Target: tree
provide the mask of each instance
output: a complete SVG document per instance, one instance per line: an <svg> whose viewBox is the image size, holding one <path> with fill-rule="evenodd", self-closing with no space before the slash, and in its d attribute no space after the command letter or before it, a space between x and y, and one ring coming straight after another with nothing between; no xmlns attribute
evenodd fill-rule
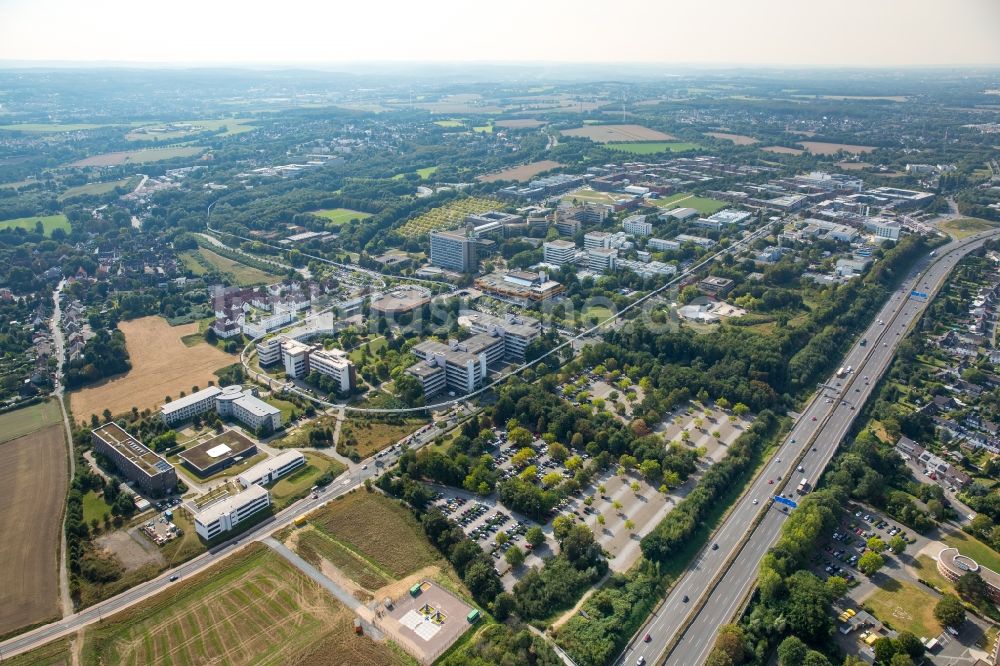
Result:
<svg viewBox="0 0 1000 666"><path fill-rule="evenodd" d="M897 534L890 539L889 544L889 548L894 554L899 555L905 551L907 544L906 540Z"/></svg>
<svg viewBox="0 0 1000 666"><path fill-rule="evenodd" d="M833 599L839 598L845 595L847 591L847 581L843 578L839 576L832 576L825 581L826 589Z"/></svg>
<svg viewBox="0 0 1000 666"><path fill-rule="evenodd" d="M909 631L902 631L897 636L895 640L896 646L898 651L906 654L914 659L918 659L923 656L925 650L925 646L916 635Z"/></svg>
<svg viewBox="0 0 1000 666"><path fill-rule="evenodd" d="M857 566L860 571L870 577L880 569L885 564L884 559L881 555L873 551L867 551L858 559Z"/></svg>
<svg viewBox="0 0 1000 666"><path fill-rule="evenodd" d="M513 546L508 549L505 555L506 561L515 569L522 565L526 557L524 552L519 546Z"/></svg>
<svg viewBox="0 0 1000 666"><path fill-rule="evenodd" d="M935 498L928 501L927 506L930 512L937 520L941 520L945 518L945 507L942 501Z"/></svg>
<svg viewBox="0 0 1000 666"><path fill-rule="evenodd" d="M562 474L556 471L554 471L545 475L542 479L542 484L547 488L549 488L558 485L564 478Z"/></svg>
<svg viewBox="0 0 1000 666"><path fill-rule="evenodd" d="M876 661L881 664L890 664L893 657L897 652L896 644L893 640L887 637L881 637L872 645L874 652Z"/></svg>
<svg viewBox="0 0 1000 666"><path fill-rule="evenodd" d="M743 416L747 414L750 410L748 406L741 402L737 402L733 407L733 413L737 416Z"/></svg>
<svg viewBox="0 0 1000 666"><path fill-rule="evenodd" d="M626 530L630 532L634 529L635 525L634 521L630 519L626 519L624 522L624 526Z"/></svg>
<svg viewBox="0 0 1000 666"><path fill-rule="evenodd" d="M525 535L525 540L535 548L545 541L544 531L537 525L528 529Z"/></svg>
<svg viewBox="0 0 1000 666"><path fill-rule="evenodd" d="M987 587L984 581L977 573L971 572L966 572L956 581L955 586L956 591L961 598L972 603L977 604L981 602L987 598Z"/></svg>
<svg viewBox="0 0 1000 666"><path fill-rule="evenodd" d="M504 532L498 532L496 536L495 540L498 545L502 545L507 542L510 538L508 534Z"/></svg>
<svg viewBox="0 0 1000 666"><path fill-rule="evenodd" d="M886 549L886 545L884 541L877 536L873 536L867 540L866 544L869 549L877 553L882 553Z"/></svg>
<svg viewBox="0 0 1000 666"><path fill-rule="evenodd" d="M810 650L807 654L805 659L803 662L803 666L831 666L829 660L821 653L815 650Z"/></svg>
<svg viewBox="0 0 1000 666"><path fill-rule="evenodd" d="M803 662L808 651L806 644L800 639L795 636L789 636L782 641L777 650L780 666L800 666Z"/></svg>
<svg viewBox="0 0 1000 666"><path fill-rule="evenodd" d="M638 493L640 489L640 485L637 481L633 481L630 485L630 489L635 493L638 494Z"/></svg>
<svg viewBox="0 0 1000 666"><path fill-rule="evenodd" d="M934 608L934 616L944 625L956 628L963 624L966 618L965 610L959 598L952 594L944 594Z"/></svg>
<svg viewBox="0 0 1000 666"><path fill-rule="evenodd" d="M605 515L601 514L597 516L597 520L598 524L602 526L606 524L606 520Z"/></svg>
<svg viewBox="0 0 1000 666"><path fill-rule="evenodd" d="M899 652L894 654L889 662L889 666L914 666L914 661L910 656L904 653Z"/></svg>
<svg viewBox="0 0 1000 666"><path fill-rule="evenodd" d="M721 626L714 649L723 653L729 658L729 663L735 664L739 664L743 663L745 655L745 638L743 630L737 625L731 624Z"/></svg>
<svg viewBox="0 0 1000 666"><path fill-rule="evenodd" d="M810 572L799 570L787 578L788 595L785 605L785 616L791 633L806 640L818 640L827 638L832 628L831 618L828 611L830 599L823 582Z"/></svg>

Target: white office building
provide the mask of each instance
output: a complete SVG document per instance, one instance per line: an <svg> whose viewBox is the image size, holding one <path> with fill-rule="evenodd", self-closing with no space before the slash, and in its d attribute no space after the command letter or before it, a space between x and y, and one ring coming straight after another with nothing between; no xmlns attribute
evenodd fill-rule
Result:
<svg viewBox="0 0 1000 666"><path fill-rule="evenodd" d="M539 321L533 318L509 314L502 318L478 312L467 316L472 333L482 333L501 338L504 343L503 356L506 360L524 362L527 346L541 334Z"/></svg>
<svg viewBox="0 0 1000 666"><path fill-rule="evenodd" d="M650 238L646 243L647 248L654 251L659 251L676 250L680 248L680 242L673 240L668 240L657 238Z"/></svg>
<svg viewBox="0 0 1000 666"><path fill-rule="evenodd" d="M195 416L215 409L216 396L223 392L219 387L212 386L164 404L161 408L161 417L164 423L171 425L182 422Z"/></svg>
<svg viewBox="0 0 1000 666"><path fill-rule="evenodd" d="M607 232L593 231L584 235L584 249L588 250L601 248L605 249L610 246L611 235Z"/></svg>
<svg viewBox="0 0 1000 666"><path fill-rule="evenodd" d="M254 485L241 492L210 505L195 515L195 530L204 540L210 540L235 528L239 523L244 522L253 515L268 508L271 502L269 492L261 486Z"/></svg>
<svg viewBox="0 0 1000 666"><path fill-rule="evenodd" d="M897 221L879 217L866 218L864 224L865 229L874 233L876 237L884 239L894 240L898 240L900 234L901 226Z"/></svg>
<svg viewBox="0 0 1000 666"><path fill-rule="evenodd" d="M237 476L237 480L243 488L247 489L254 485L265 486L277 480L306 465L307 461L302 452L291 450L281 453L252 467Z"/></svg>
<svg viewBox="0 0 1000 666"><path fill-rule="evenodd" d="M308 362L309 370L332 378L337 383L339 392L348 393L353 389L356 383L355 366L349 359L347 353L339 349L321 350L310 351Z"/></svg>
<svg viewBox="0 0 1000 666"><path fill-rule="evenodd" d="M543 243L544 257L545 263L560 266L572 262L576 254L576 247L573 242L565 240L555 240Z"/></svg>
<svg viewBox="0 0 1000 666"><path fill-rule="evenodd" d="M308 373L308 366L310 346L297 340L289 338L284 338L281 343L281 356L285 369L286 375L290 378L300 378L304 376Z"/></svg>
<svg viewBox="0 0 1000 666"><path fill-rule="evenodd" d="M623 221L622 226L625 233L635 236L648 236L652 234L653 224L646 222L646 215L634 215L628 217Z"/></svg>
<svg viewBox="0 0 1000 666"><path fill-rule="evenodd" d="M617 253L617 249L597 248L588 250L588 268L592 271L602 273L614 271L616 267Z"/></svg>

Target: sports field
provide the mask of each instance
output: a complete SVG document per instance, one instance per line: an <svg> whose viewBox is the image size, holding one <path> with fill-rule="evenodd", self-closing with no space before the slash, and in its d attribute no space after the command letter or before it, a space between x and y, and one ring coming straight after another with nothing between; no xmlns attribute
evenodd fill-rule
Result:
<svg viewBox="0 0 1000 666"><path fill-rule="evenodd" d="M101 414L106 407L114 414L126 413L134 406L141 410L156 407L164 402L166 396L179 397L181 391L191 393L193 385L204 389L210 381L218 381L213 371L232 364L234 357L206 343L187 348L181 338L198 331L198 324L194 323L172 327L161 317L149 316L119 323L119 329L124 332L132 366L131 370L95 385L74 391L70 396L70 403L76 421L89 421L91 414Z"/></svg>
<svg viewBox="0 0 1000 666"><path fill-rule="evenodd" d="M203 147L191 146L180 146L178 147L152 148L144 150L111 152L85 158L69 164L70 167L91 167L114 166L125 164L139 164L186 157L191 157L199 154L205 150Z"/></svg>
<svg viewBox="0 0 1000 666"><path fill-rule="evenodd" d="M60 609L59 596L58 556L61 524L68 483L68 457L62 425L51 425L0 445L0 536L0 614L0 636L20 628L58 617Z"/></svg>
<svg viewBox="0 0 1000 666"><path fill-rule="evenodd" d="M674 136L636 124L627 124L613 125L587 125L582 127L560 131L565 136L586 138L599 143L620 142L667 141L676 140Z"/></svg>
<svg viewBox="0 0 1000 666"><path fill-rule="evenodd" d="M354 634L352 624L354 614L328 593L262 544L251 544L240 553L130 610L124 611L87 630L82 658L83 664L116 664L142 666L215 664L219 665L333 663L379 666L410 663L388 646Z"/></svg>
<svg viewBox="0 0 1000 666"><path fill-rule="evenodd" d="M521 182L530 181L533 177L542 172L562 166L560 163L552 160L543 160L534 162L477 177L477 180L484 182L493 182L503 180L509 180Z"/></svg>
<svg viewBox="0 0 1000 666"><path fill-rule="evenodd" d="M616 151L639 155L647 155L668 152L674 153L698 149L702 147L698 144L689 142L634 142L630 143L607 143L605 147Z"/></svg>
<svg viewBox="0 0 1000 666"><path fill-rule="evenodd" d="M0 414L0 443L8 441L36 431L42 428L61 423L61 411L56 401L50 400L44 402Z"/></svg>
<svg viewBox="0 0 1000 666"><path fill-rule="evenodd" d="M372 216L371 214L344 208L337 208L333 209L324 209L313 211L310 214L325 218L335 225L341 225L353 219L362 220Z"/></svg>
<svg viewBox="0 0 1000 666"><path fill-rule="evenodd" d="M71 226L65 215L61 214L56 215L36 216L17 218L0 221L0 229L19 228L34 231L36 225L39 221L42 223L45 235L50 237L55 229L61 229L68 233L71 231Z"/></svg>
<svg viewBox="0 0 1000 666"><path fill-rule="evenodd" d="M651 200L651 203L666 210L670 210L676 208L693 208L703 215L710 215L726 207L726 202L709 198L699 197L691 193L679 193L668 197Z"/></svg>
<svg viewBox="0 0 1000 666"><path fill-rule="evenodd" d="M309 516L309 523L340 547L367 561L385 575L398 579L406 576L426 566L441 562L441 557L426 539L422 528L409 510L397 502L377 493L357 490L330 503Z"/></svg>

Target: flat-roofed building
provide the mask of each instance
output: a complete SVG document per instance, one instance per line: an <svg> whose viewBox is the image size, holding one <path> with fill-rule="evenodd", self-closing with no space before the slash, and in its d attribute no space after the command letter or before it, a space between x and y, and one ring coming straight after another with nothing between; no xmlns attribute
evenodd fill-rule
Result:
<svg viewBox="0 0 1000 666"><path fill-rule="evenodd" d="M477 238L457 229L456 231L431 231L430 236L430 263L434 266L462 273L471 273L476 270L477 262Z"/></svg>
<svg viewBox="0 0 1000 666"><path fill-rule="evenodd" d="M678 234L674 240L682 244L689 243L705 248L709 248L715 245L717 241L703 237L684 234Z"/></svg>
<svg viewBox="0 0 1000 666"><path fill-rule="evenodd" d="M443 365L439 365L433 360L422 361L407 368L406 373L410 375L419 381L426 397L431 397L445 390L447 385L445 369Z"/></svg>
<svg viewBox="0 0 1000 666"><path fill-rule="evenodd" d="M207 541L233 529L242 522L246 521L252 516L262 511L267 510L270 505L270 494L264 487L253 485L245 490L208 506L196 514L194 518L196 533Z"/></svg>
<svg viewBox="0 0 1000 666"><path fill-rule="evenodd" d="M286 375L291 378L300 378L304 376L308 373L308 365L310 346L298 340L290 338L284 338L281 343L282 357Z"/></svg>
<svg viewBox="0 0 1000 666"><path fill-rule="evenodd" d="M651 238L646 241L646 248L655 251L660 251L675 250L679 249L681 245L680 242L673 240L668 240L657 238Z"/></svg>
<svg viewBox="0 0 1000 666"><path fill-rule="evenodd" d="M647 236L652 235L653 225L646 221L646 215L633 215L628 217L623 221L622 226L625 233L637 236Z"/></svg>
<svg viewBox="0 0 1000 666"><path fill-rule="evenodd" d="M253 485L266 486L300 468L308 464L305 457L300 451L290 450L282 452L271 458L255 465L237 476L237 480L244 489L249 488Z"/></svg>
<svg viewBox="0 0 1000 666"><path fill-rule="evenodd" d="M311 351L309 358L309 370L332 378L337 383L339 392L348 393L356 387L356 377L354 363L350 361L346 352L337 349L327 350L322 350Z"/></svg>
<svg viewBox="0 0 1000 666"><path fill-rule="evenodd" d="M576 247L574 243L570 241L559 239L543 243L544 259L545 263L560 266L573 261L576 254Z"/></svg>
<svg viewBox="0 0 1000 666"><path fill-rule="evenodd" d="M171 492L177 485L176 471L172 465L115 423L110 422L92 430L92 444L95 452L108 458L120 473L146 493L157 496Z"/></svg>
<svg viewBox="0 0 1000 666"><path fill-rule="evenodd" d="M282 337L273 337L269 339L260 341L255 344L258 357L259 364L263 366L273 364L281 360L281 347Z"/></svg>
<svg viewBox="0 0 1000 666"><path fill-rule="evenodd" d="M609 247L611 235L607 232L593 231L584 235L584 249L588 250L600 248L604 249Z"/></svg>
<svg viewBox="0 0 1000 666"><path fill-rule="evenodd" d="M476 313L467 316L472 332L492 335L502 338L504 342L503 358L513 361L524 361L527 346L541 334L539 321L532 318L509 314L502 318L482 313Z"/></svg>
<svg viewBox="0 0 1000 666"><path fill-rule="evenodd" d="M414 285L409 285L395 288L383 294L376 295L371 301L371 310L378 315L391 316L407 313L418 309L429 303L431 299L431 293L428 289Z"/></svg>
<svg viewBox="0 0 1000 666"><path fill-rule="evenodd" d="M262 428L269 431L277 430L283 424L280 410L258 398L251 390L244 390L242 386L232 385L224 388L222 392L217 396L216 407L220 416L227 418L235 418L250 428L256 430Z"/></svg>
<svg viewBox="0 0 1000 666"><path fill-rule="evenodd" d="M588 268L592 271L602 273L610 272L616 270L617 254L617 250L609 248L593 248L588 250L587 256L588 262Z"/></svg>
<svg viewBox="0 0 1000 666"><path fill-rule="evenodd" d="M164 404L161 408L161 417L164 423L171 425L188 420L196 415L211 411L215 408L215 397L221 393L221 389L215 386L214 385Z"/></svg>
<svg viewBox="0 0 1000 666"><path fill-rule="evenodd" d="M681 221L686 221L699 216L699 212L693 208L687 208L681 207L660 213L659 217L664 220L671 219L675 219Z"/></svg>
<svg viewBox="0 0 1000 666"><path fill-rule="evenodd" d="M496 272L476 278L474 285L477 289L498 299L524 306L534 302L543 302L556 296L565 290L564 286L557 281L549 280L546 272L511 271L506 273Z"/></svg>
<svg viewBox="0 0 1000 666"><path fill-rule="evenodd" d="M413 353L427 364L441 366L445 371L445 380L448 387L457 392L468 393L480 388L488 375L488 366L503 356L503 339L485 334L477 334L462 342L451 340L446 344L431 340L420 343L412 348Z"/></svg>
<svg viewBox="0 0 1000 666"><path fill-rule="evenodd" d="M898 240L901 230L901 226L898 221L885 218L876 217L872 218L866 218L864 222L864 228L874 233L876 237L893 240Z"/></svg>
<svg viewBox="0 0 1000 666"><path fill-rule="evenodd" d="M719 296L725 295L733 286L735 282L731 279L714 276L709 276L699 282L697 287L704 292Z"/></svg>
<svg viewBox="0 0 1000 666"><path fill-rule="evenodd" d="M229 430L205 442L189 448L179 454L183 464L200 477L206 477L217 473L257 453L257 446L253 441L233 430Z"/></svg>
<svg viewBox="0 0 1000 666"><path fill-rule="evenodd" d="M734 225L742 227L753 221L754 214L747 211L741 211L730 209L723 209L704 219L713 223L717 223L719 227L723 226Z"/></svg>

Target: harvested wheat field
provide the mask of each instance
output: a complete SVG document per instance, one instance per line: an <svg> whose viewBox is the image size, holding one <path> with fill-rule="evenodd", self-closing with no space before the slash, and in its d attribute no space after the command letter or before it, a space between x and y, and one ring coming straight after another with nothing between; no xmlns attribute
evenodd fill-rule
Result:
<svg viewBox="0 0 1000 666"><path fill-rule="evenodd" d="M546 124L546 121L535 119L526 118L524 119L515 119L501 120L494 122L494 125L498 127L513 129L531 129L540 127Z"/></svg>
<svg viewBox="0 0 1000 666"><path fill-rule="evenodd" d="M705 132L706 135L717 139L730 141L736 145L752 145L758 143L758 140L752 137L744 135L721 132Z"/></svg>
<svg viewBox="0 0 1000 666"><path fill-rule="evenodd" d="M676 137L637 124L625 124L623 125L590 125L561 131L562 135L566 136L587 138L599 143L649 141L674 141Z"/></svg>
<svg viewBox="0 0 1000 666"><path fill-rule="evenodd" d="M551 160L542 160L519 166L510 168L497 172L480 176L476 178L482 182L493 182L503 180L508 180L522 182L528 181L539 173L562 166L561 163Z"/></svg>
<svg viewBox="0 0 1000 666"><path fill-rule="evenodd" d="M52 425L0 445L0 536L0 602L0 636L32 624L60 617L58 562L61 521L68 483L68 462L63 425Z"/></svg>
<svg viewBox="0 0 1000 666"><path fill-rule="evenodd" d="M124 333L132 367L128 372L71 393L70 403L76 420L88 420L91 414L101 414L105 408L116 414L127 412L134 406L141 410L158 406L164 402L165 396L178 397L181 391L191 393L193 385L204 389L210 381L218 380L213 371L234 363L234 357L206 343L198 343L191 347L184 345L182 337L199 332L197 323L171 327L162 317L151 316L119 323L119 329Z"/></svg>
<svg viewBox="0 0 1000 666"><path fill-rule="evenodd" d="M102 624L87 630L82 659L83 664L115 664L145 666L173 664L211 664L236 666L246 664L349 664L378 666L410 663L390 646L353 633L354 613L264 545L252 544L233 557L131 609L105 619Z"/></svg>
<svg viewBox="0 0 1000 666"><path fill-rule="evenodd" d="M804 153L804 150L780 146L769 146L759 149L763 151L778 154L783 154L800 155Z"/></svg>

